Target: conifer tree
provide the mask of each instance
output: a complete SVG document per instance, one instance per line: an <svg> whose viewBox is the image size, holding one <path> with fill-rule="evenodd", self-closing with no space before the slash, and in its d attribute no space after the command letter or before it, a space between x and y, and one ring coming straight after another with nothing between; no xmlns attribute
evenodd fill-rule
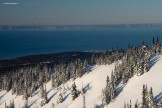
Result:
<svg viewBox="0 0 162 108"><path fill-rule="evenodd" d="M40 92L41 98L45 97L44 96L44 88L42 83L40 89L41 89Z"/></svg>
<svg viewBox="0 0 162 108"><path fill-rule="evenodd" d="M72 96L72 100L75 100L78 96L78 92L76 88L77 88L75 82L72 84L71 94Z"/></svg>
<svg viewBox="0 0 162 108"><path fill-rule="evenodd" d="M28 100L29 99L25 100L24 107L24 108L28 108Z"/></svg>
<svg viewBox="0 0 162 108"><path fill-rule="evenodd" d="M52 104L52 108L55 108L55 106L53 102Z"/></svg>
<svg viewBox="0 0 162 108"><path fill-rule="evenodd" d="M142 95L142 107L140 108L147 108L148 104L147 106L147 88L144 84L143 86Z"/></svg>
<svg viewBox="0 0 162 108"><path fill-rule="evenodd" d="M9 108L15 108L14 100L12 100L11 102L10 100L10 104Z"/></svg>
<svg viewBox="0 0 162 108"><path fill-rule="evenodd" d="M149 98L148 96L149 103L148 104L149 108L155 108L153 95L152 87L151 86L149 93Z"/></svg>
<svg viewBox="0 0 162 108"><path fill-rule="evenodd" d="M106 94L105 89L102 89L101 98L103 108L106 104Z"/></svg>
<svg viewBox="0 0 162 108"><path fill-rule="evenodd" d="M62 103L63 102L63 98L62 93L59 94L58 103Z"/></svg>
<svg viewBox="0 0 162 108"><path fill-rule="evenodd" d="M45 104L46 103L48 103L47 93L46 88L46 84L45 84L44 97Z"/></svg>
<svg viewBox="0 0 162 108"><path fill-rule="evenodd" d="M9 108L8 107L6 103L5 101L5 108Z"/></svg>
<svg viewBox="0 0 162 108"><path fill-rule="evenodd" d="M132 104L130 99L130 103L129 108L132 108Z"/></svg>
<svg viewBox="0 0 162 108"><path fill-rule="evenodd" d="M111 74L111 79L110 92L110 98L111 100L115 98L116 94L116 89L115 78L113 74L113 71Z"/></svg>
<svg viewBox="0 0 162 108"><path fill-rule="evenodd" d="M146 103L145 96L146 98L145 93L145 85L143 85L142 98L142 108L145 108L146 104Z"/></svg>
<svg viewBox="0 0 162 108"><path fill-rule="evenodd" d="M136 101L134 108L138 108L138 101Z"/></svg>
<svg viewBox="0 0 162 108"><path fill-rule="evenodd" d="M86 101L85 103L86 99L85 101L85 95L83 93L83 108L86 108Z"/></svg>
<svg viewBox="0 0 162 108"><path fill-rule="evenodd" d="M110 86L109 85L109 81L110 82L109 76L107 76L106 83L106 87Z"/></svg>
<svg viewBox="0 0 162 108"><path fill-rule="evenodd" d="M105 95L104 93L105 97L105 103L108 104L109 104L109 103L111 100L111 93L110 95L111 91L110 92L111 88L111 81L109 80L109 76L107 76L106 82L106 86L104 91Z"/></svg>
<svg viewBox="0 0 162 108"><path fill-rule="evenodd" d="M124 108L127 108L126 105L125 101L124 104Z"/></svg>

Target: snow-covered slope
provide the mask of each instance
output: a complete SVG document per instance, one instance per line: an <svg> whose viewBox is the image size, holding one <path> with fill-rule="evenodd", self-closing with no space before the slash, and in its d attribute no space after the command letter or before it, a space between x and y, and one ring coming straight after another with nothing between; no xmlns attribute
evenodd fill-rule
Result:
<svg viewBox="0 0 162 108"><path fill-rule="evenodd" d="M82 86L86 89L85 97L86 103L86 107L89 108L93 108L95 103L96 104L100 104L101 102L101 97L100 97L102 89L105 87L106 83L106 76L111 74L112 70L114 69L115 63L108 65L95 66L92 71L84 75L80 78L74 79L76 80L71 80L66 83L61 85L58 89L52 89L51 86L51 81L46 84L47 88L48 104L44 105L43 108L50 108L54 105L55 108L82 108L83 104L83 99L82 95L81 95L73 101L72 101L70 92L71 92L70 88L74 81L76 83L77 89L81 90ZM125 102L129 102L131 98L133 104L137 99L141 102L141 96L142 88L143 84L147 84L148 88L153 87L153 90L154 96L158 96L158 98L162 97L162 61L161 56L156 56L150 61L150 65L152 65L152 66L149 72L144 74L141 76L135 76L130 79L124 87L123 85L120 89L120 93L117 97L117 98L112 101L107 107L110 108L122 108L125 100ZM23 99L23 96L20 96L12 95L11 91L7 92L5 91L1 91L0 94L0 108L4 108L6 102L7 106L14 98L14 101L16 108L23 107L25 102ZM28 99L28 106L31 108L35 108L40 107L40 102L41 102L39 90L37 90L33 95L33 97ZM64 99L63 103L59 104L57 102L60 92L63 94Z"/></svg>
<svg viewBox="0 0 162 108"><path fill-rule="evenodd" d="M151 59L149 64L151 65L151 69L146 73L140 76L135 76L130 79L124 87L121 92L116 99L107 106L109 108L119 108L119 106L123 106L124 108L124 101L129 104L130 98L133 104L136 102L137 98L140 103L142 99L142 92L143 84L147 84L148 89L150 89L151 86L153 88L153 92L155 99L157 99L162 98L162 60L162 56L156 56Z"/></svg>
<svg viewBox="0 0 162 108"><path fill-rule="evenodd" d="M86 103L87 108L92 108L96 102L97 103L100 99L100 95L101 95L102 88L104 88L106 84L106 76L111 74L111 72L114 68L114 64L110 64L112 65L107 65L95 66L92 71L84 75L80 78L78 78L73 81L74 80L71 80L64 84L60 86L61 87L57 90L56 88L55 90L51 88L51 81L46 84L47 88L47 94L49 102L49 103L42 107L45 108L50 108L54 103L55 108L81 108L83 103L83 99L82 95L81 95L73 101L72 101L70 92L71 92L70 88L74 81L76 84L77 88L77 89L81 90L82 86L86 89L86 95L85 93L86 101L87 105ZM10 102L11 99L11 102L14 98L14 101L16 108L21 107L23 107L25 102L23 99L23 96L19 96L13 95L12 96L11 91L6 93L6 91L2 91L1 93L0 91L0 108L5 106L5 101L8 106ZM40 100L41 102L39 90L33 94L33 97L28 99L28 104L30 107L31 108L39 107L40 105ZM64 102L60 104L57 104L57 102L60 92L63 93L64 93ZM62 88L66 87L65 88L65 89Z"/></svg>

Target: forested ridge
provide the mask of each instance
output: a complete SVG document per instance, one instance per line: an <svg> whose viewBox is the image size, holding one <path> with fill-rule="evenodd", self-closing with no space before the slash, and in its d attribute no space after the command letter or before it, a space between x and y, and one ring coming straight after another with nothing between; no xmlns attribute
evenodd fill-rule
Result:
<svg viewBox="0 0 162 108"><path fill-rule="evenodd" d="M51 83L52 88L58 88L62 84L66 83L70 79L74 80L78 77L82 77L86 73L90 72L94 65L104 65L108 64L115 63L115 67L111 74L111 77L107 76L105 88L100 88L103 89L101 95L102 99L102 106L108 105L110 102L118 96L117 87L120 83L125 84L129 79L135 75L139 76L149 71L150 67L148 63L152 56L156 55L161 53L161 44L157 36L156 41L153 37L152 46L149 46L144 42L137 46L128 45L128 49L126 50L118 49L110 51L96 52L68 52L52 54L38 55L29 56L12 59L2 60L0 62L0 91L5 90L9 91L11 90L13 94L19 95L23 95L23 99L27 101L29 97L32 97L34 92L38 89L40 89L41 94L40 98L42 99L41 106L42 106L48 103L46 87L46 83L51 80L52 84ZM80 93L82 93L84 98L84 90L78 91L76 88L75 82L71 87L72 89L71 93L73 101L77 98ZM58 103L63 103L62 95L60 94ZM5 107L14 108L14 100L9 106ZM131 108L128 102L126 107ZM96 104L95 107L99 107ZM151 106L147 108L152 108Z"/></svg>

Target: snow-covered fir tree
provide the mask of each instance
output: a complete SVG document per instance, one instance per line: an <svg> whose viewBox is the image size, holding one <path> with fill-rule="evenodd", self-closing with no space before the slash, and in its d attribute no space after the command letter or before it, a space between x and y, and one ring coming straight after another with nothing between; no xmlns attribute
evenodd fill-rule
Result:
<svg viewBox="0 0 162 108"><path fill-rule="evenodd" d="M46 84L45 83L44 90L44 97L43 95L44 99L44 102L47 103L48 103L48 100L46 88Z"/></svg>
<svg viewBox="0 0 162 108"><path fill-rule="evenodd" d="M132 108L132 104L130 99L130 102L126 104L124 101L124 108Z"/></svg>
<svg viewBox="0 0 162 108"><path fill-rule="evenodd" d="M141 108L148 108L147 99L147 89L146 85L143 85L142 96L142 104Z"/></svg>
<svg viewBox="0 0 162 108"><path fill-rule="evenodd" d="M154 100L152 87L151 86L148 96L148 104L149 108L156 108Z"/></svg>
<svg viewBox="0 0 162 108"><path fill-rule="evenodd" d="M41 90L40 93L42 101L41 102L41 106L46 105L44 104L48 103L47 93L46 88L46 84L45 84L41 86Z"/></svg>
<svg viewBox="0 0 162 108"><path fill-rule="evenodd" d="M78 96L79 95L76 84L75 85L75 81L72 85L71 93L72 99L73 100L75 100Z"/></svg>
<svg viewBox="0 0 162 108"><path fill-rule="evenodd" d="M60 93L58 99L57 103L62 103L63 102L63 98L62 93Z"/></svg>
<svg viewBox="0 0 162 108"><path fill-rule="evenodd" d="M106 81L106 85L105 89L102 90L102 95L101 93L102 101L102 105L104 106L110 103L110 101L114 99L116 96L116 90L115 77L113 73L113 71L112 70L111 76L111 80L110 80L108 75Z"/></svg>

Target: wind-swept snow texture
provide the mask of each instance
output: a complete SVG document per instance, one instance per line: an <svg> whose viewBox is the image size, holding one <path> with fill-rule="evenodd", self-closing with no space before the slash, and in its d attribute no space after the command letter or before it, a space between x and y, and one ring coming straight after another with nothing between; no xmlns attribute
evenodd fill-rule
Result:
<svg viewBox="0 0 162 108"><path fill-rule="evenodd" d="M58 89L52 89L51 86L51 81L46 84L47 89L48 103L42 107L45 108L82 108L83 106L83 96L80 94L78 98L77 98L73 101L71 97L71 92L70 88L74 81L75 82L78 90L82 90L82 85L86 92L85 93L85 100L86 108L93 108L95 104L101 105L101 93L102 89L106 86L106 79L107 75L111 75L112 70L114 69L115 63L108 65L95 66L91 72L87 73L80 78L74 79L76 80L71 80L66 83L61 85ZM153 87L153 91L156 101L158 101L161 97L162 99L162 61L161 56L156 56L151 59L149 65L150 63L151 68L148 72L140 76L135 76L130 79L129 80L125 85L120 84L118 88L118 96L112 101L111 101L109 105L106 106L109 108L120 108L124 107L124 101L128 103L131 99L133 104L135 103L138 98L139 103L140 101L141 103L141 96L143 84L147 84L148 88ZM15 107L17 108L21 107L20 108L24 107L25 100L23 100L23 96L20 96L12 95L11 91L7 92L5 91L1 91L0 94L0 108L4 108L5 106L5 102L8 106L13 99L14 99ZM29 108L37 108L41 107L40 104L41 101L40 96L40 90L38 89L33 95L32 97L28 98L28 104ZM57 103L59 96L60 92L63 96L63 102L61 103Z"/></svg>

